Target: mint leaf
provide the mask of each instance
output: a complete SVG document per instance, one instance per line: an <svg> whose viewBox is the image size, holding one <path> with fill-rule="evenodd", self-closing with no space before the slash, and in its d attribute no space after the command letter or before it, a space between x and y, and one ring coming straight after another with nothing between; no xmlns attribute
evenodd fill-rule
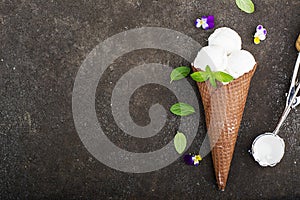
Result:
<svg viewBox="0 0 300 200"><path fill-rule="evenodd" d="M221 82L226 82L224 83L228 82L231 82L234 78L230 75L226 73L219 71L220 72L215 72L214 75L215 79Z"/></svg>
<svg viewBox="0 0 300 200"><path fill-rule="evenodd" d="M212 72L210 67L207 65L205 69L206 71L195 72L190 75L192 78L194 80L198 82L203 82L208 80L208 78L210 83L215 89L217 86L216 80L217 80L221 82L231 82L234 78L230 75L226 73L221 71L213 72Z"/></svg>
<svg viewBox="0 0 300 200"><path fill-rule="evenodd" d="M203 82L209 79L210 82L213 87L217 87L217 85L215 79L216 79L214 75L214 71L213 73L208 65L207 65L205 69L205 71L201 71L192 73L191 75L192 79L198 82Z"/></svg>
<svg viewBox="0 0 300 200"><path fill-rule="evenodd" d="M194 113L195 112L194 108L190 105L185 103L180 102L178 103L177 103L171 106L170 111L174 114L180 116L186 116Z"/></svg>
<svg viewBox="0 0 300 200"><path fill-rule="evenodd" d="M186 77L190 72L190 68L185 66L180 66L182 67L178 67L173 70L172 71L170 75L171 83L174 80L179 80Z"/></svg>
<svg viewBox="0 0 300 200"><path fill-rule="evenodd" d="M192 79L198 82L202 82L206 81L209 77L209 74L206 72L201 71L199 72L195 72L190 75Z"/></svg>
<svg viewBox="0 0 300 200"><path fill-rule="evenodd" d="M207 65L205 69L207 73L211 74L212 73L211 68Z"/></svg>
<svg viewBox="0 0 300 200"><path fill-rule="evenodd" d="M209 80L211 84L214 88L217 88L216 79L214 75L212 73L209 78Z"/></svg>
<svg viewBox="0 0 300 200"><path fill-rule="evenodd" d="M177 132L177 133L174 138L174 144L176 151L180 154L182 154L184 151L186 147L187 142L186 137L183 133Z"/></svg>
<svg viewBox="0 0 300 200"><path fill-rule="evenodd" d="M217 86L215 79L216 79L214 75L214 72L212 72L210 67L207 65L206 68L206 72L208 73L209 79L210 82L213 87L216 88Z"/></svg>
<svg viewBox="0 0 300 200"><path fill-rule="evenodd" d="M254 6L253 2L250 0L236 0L236 4L238 7L239 8L243 11L247 13L253 13L255 9Z"/></svg>

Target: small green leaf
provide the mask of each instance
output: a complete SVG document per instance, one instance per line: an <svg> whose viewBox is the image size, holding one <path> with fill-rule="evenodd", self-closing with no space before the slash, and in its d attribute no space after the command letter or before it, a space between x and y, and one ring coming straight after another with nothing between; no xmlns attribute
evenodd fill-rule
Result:
<svg viewBox="0 0 300 200"><path fill-rule="evenodd" d="M214 76L216 79L217 80L221 82L231 82L234 78L230 75L226 73L219 71L220 72L216 72L215 71Z"/></svg>
<svg viewBox="0 0 300 200"><path fill-rule="evenodd" d="M177 133L174 138L174 144L176 151L180 154L182 154L184 151L186 147L187 142L186 137L183 133L177 132Z"/></svg>
<svg viewBox="0 0 300 200"><path fill-rule="evenodd" d="M209 79L210 82L213 87L216 88L217 87L216 80L215 75L214 77L214 72L212 72L210 67L207 65L206 68L206 72L208 73Z"/></svg>
<svg viewBox="0 0 300 200"><path fill-rule="evenodd" d="M211 68L207 65L205 69L207 73L211 74L212 73Z"/></svg>
<svg viewBox="0 0 300 200"><path fill-rule="evenodd" d="M209 79L209 80L211 84L214 88L217 88L216 79L214 76L215 75L211 75Z"/></svg>
<svg viewBox="0 0 300 200"><path fill-rule="evenodd" d="M180 116L186 116L194 113L195 112L194 108L190 105L185 103L180 102L178 103L177 103L171 106L170 111L174 114Z"/></svg>
<svg viewBox="0 0 300 200"><path fill-rule="evenodd" d="M202 82L206 81L209 77L209 74L206 72L201 71L199 72L195 72L190 75L192 79L198 82Z"/></svg>
<svg viewBox="0 0 300 200"><path fill-rule="evenodd" d="M170 75L171 83L174 80L179 80L186 77L190 72L190 68L185 66L180 66L182 67L178 67L173 70L172 71Z"/></svg>
<svg viewBox="0 0 300 200"><path fill-rule="evenodd" d="M255 9L254 6L253 2L250 0L236 0L236 3L239 8L243 11L247 13L253 13Z"/></svg>
<svg viewBox="0 0 300 200"><path fill-rule="evenodd" d="M203 82L209 79L210 84L215 88L217 87L216 79L217 80L221 82L229 82L233 80L234 78L230 75L224 72L219 71L215 72L212 72L211 68L207 65L205 69L206 71L204 72L202 71L191 74L192 79L198 82Z"/></svg>

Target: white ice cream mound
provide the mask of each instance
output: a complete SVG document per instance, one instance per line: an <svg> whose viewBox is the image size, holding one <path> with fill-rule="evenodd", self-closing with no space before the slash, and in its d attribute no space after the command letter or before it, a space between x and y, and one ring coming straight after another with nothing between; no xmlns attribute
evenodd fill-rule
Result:
<svg viewBox="0 0 300 200"><path fill-rule="evenodd" d="M226 69L224 70L236 79L246 73L252 70L256 62L252 54L249 52L245 50L235 50L237 51L233 51L228 57L228 63Z"/></svg>
<svg viewBox="0 0 300 200"><path fill-rule="evenodd" d="M192 65L196 68L204 71L207 65L210 66L212 71L222 71L231 75L236 79L252 70L256 63L255 59L251 53L245 50L241 50L241 39L237 32L231 29L226 27L222 27L215 30L213 34L212 33L208 39L208 46L203 47L198 53Z"/></svg>
<svg viewBox="0 0 300 200"><path fill-rule="evenodd" d="M210 66L211 70L214 71L224 71L226 68L228 59L225 51L224 48L223 48L219 46L206 46L202 48L201 49L198 53L194 61L194 66L204 71L207 65Z"/></svg>
<svg viewBox="0 0 300 200"><path fill-rule="evenodd" d="M225 50L227 53L227 55L231 54L232 52L237 50L241 50L242 46L242 42L241 38L237 32L227 27L223 27L215 30L214 33L211 34L208 39L208 45L211 46L222 46Z"/></svg>

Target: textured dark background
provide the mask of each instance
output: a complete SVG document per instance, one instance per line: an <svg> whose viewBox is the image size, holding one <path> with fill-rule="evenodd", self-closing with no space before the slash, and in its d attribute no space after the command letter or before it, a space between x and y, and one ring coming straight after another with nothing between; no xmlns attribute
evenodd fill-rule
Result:
<svg viewBox="0 0 300 200"><path fill-rule="evenodd" d="M300 30L300 0L254 0L256 8L255 14L246 14L238 9L233 0L215 0L211 1L193 0L165 0L161 1L132 0L94 1L90 0L74 1L70 0L59 1L0 0L0 161L0 199L55 199L59 198L74 199L293 199L300 198L299 162L300 142L299 132L300 126L300 111L292 111L280 135L286 141L286 153L281 163L273 168L262 168L254 162L248 151L254 138L260 133L273 130L285 105L285 94L288 89L291 75L297 55L294 44ZM213 32L193 28L193 21L196 17L212 13L216 19L216 27L228 26L234 29L242 36L243 48L252 52L259 64L257 71L252 82L231 168L228 184L225 193L217 190L210 156L205 157L198 168L187 166L179 159L171 165L160 170L144 174L132 174L120 172L107 167L92 157L82 144L75 130L71 109L72 89L76 74L81 64L87 55L98 43L115 34L133 28L148 26L164 27L179 31L195 39L203 46L207 44L207 37ZM114 124L109 105L113 86L119 77L131 68L140 64L154 62L168 64L173 67L188 63L181 58L167 53L154 50L140 50L128 54L117 60L111 70L106 72L98 86L96 106L99 119L106 122L105 130L110 139L120 146L127 142L129 150L147 151L159 148L172 138L179 121L173 116L169 116L170 123L159 136L158 140L139 140L131 145L124 134L121 141L119 131ZM156 85L150 85L136 92L132 99L133 107L132 114L137 124L146 125L149 121L146 108L158 101L167 108L177 100L171 93ZM253 45L252 36L257 24L263 24L268 30L268 38L259 45ZM205 134L203 113L197 137L188 151L197 151Z"/></svg>

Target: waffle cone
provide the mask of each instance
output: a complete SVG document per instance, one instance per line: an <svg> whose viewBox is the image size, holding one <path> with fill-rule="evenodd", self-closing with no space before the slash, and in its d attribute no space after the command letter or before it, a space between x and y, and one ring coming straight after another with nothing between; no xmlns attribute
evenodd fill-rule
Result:
<svg viewBox="0 0 300 200"><path fill-rule="evenodd" d="M205 112L206 124L211 147L212 149L212 156L217 183L220 190L224 190L226 186L232 158L239 129L250 85L251 79L256 69L256 64L251 71L238 78L226 85L219 83L218 88L213 88L209 82L209 81L197 83L202 100ZM193 68L194 72L198 69Z"/></svg>

